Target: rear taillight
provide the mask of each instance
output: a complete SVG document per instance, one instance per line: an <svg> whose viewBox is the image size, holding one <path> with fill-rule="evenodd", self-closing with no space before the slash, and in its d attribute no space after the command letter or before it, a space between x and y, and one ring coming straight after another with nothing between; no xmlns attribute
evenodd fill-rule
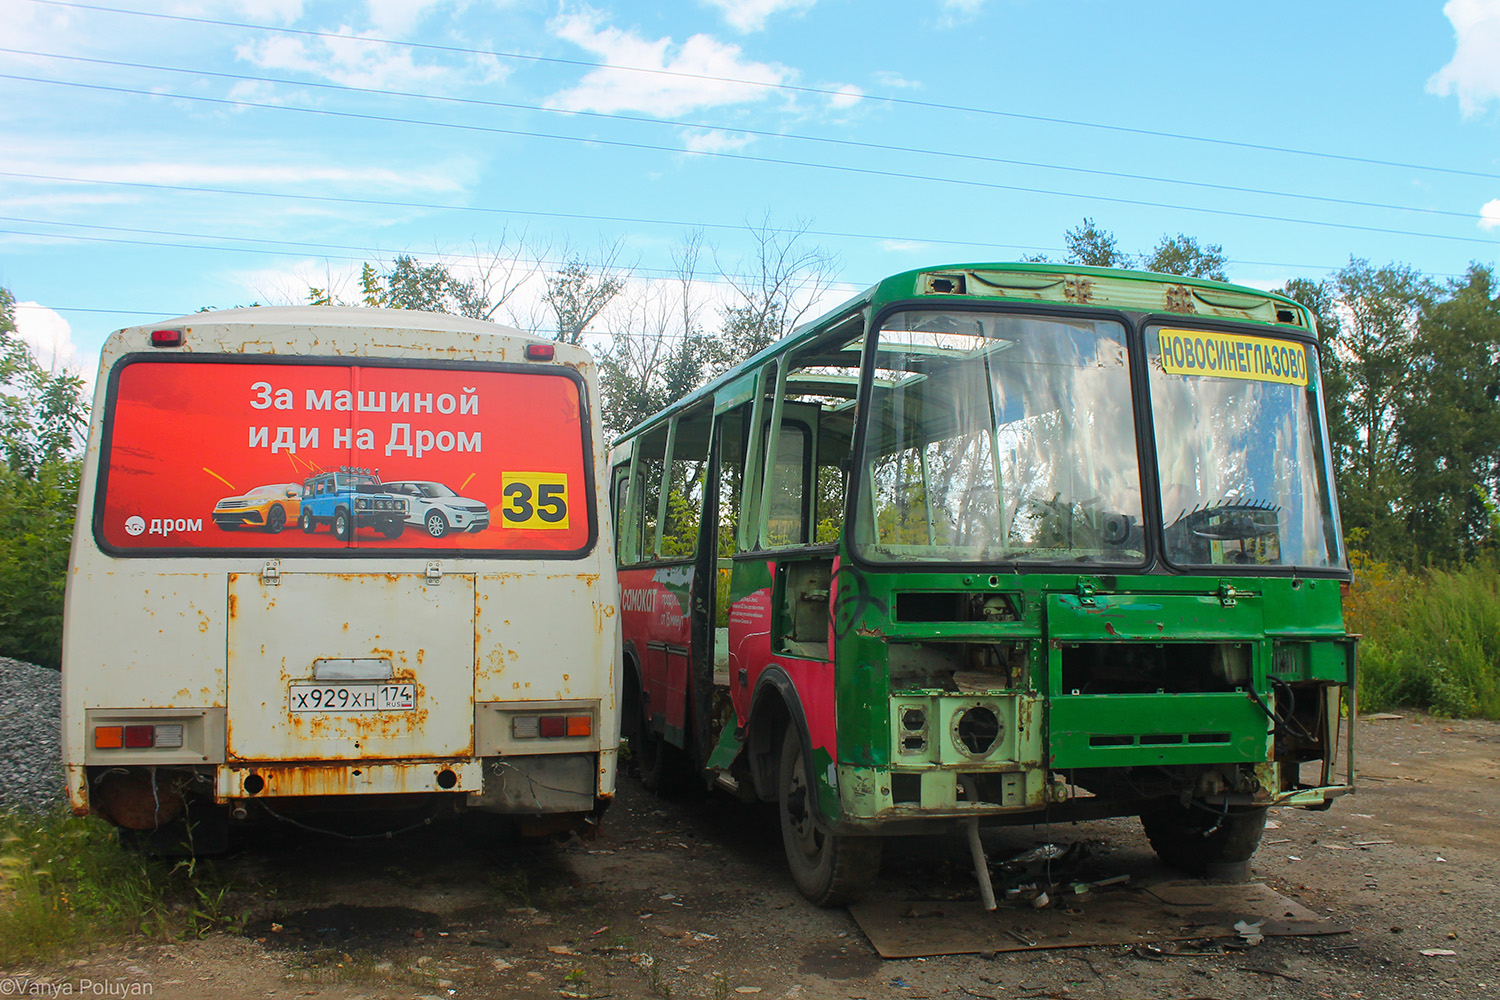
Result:
<svg viewBox="0 0 1500 1000"><path fill-rule="evenodd" d="M587 737L592 735L592 717L588 715L521 715L512 717L512 736L517 739L558 739L572 737Z"/></svg>
<svg viewBox="0 0 1500 1000"><path fill-rule="evenodd" d="M150 342L152 347L162 348L182 346L184 336L182 330L161 329L163 330L153 330L150 335Z"/></svg>
<svg viewBox="0 0 1500 1000"><path fill-rule="evenodd" d="M554 359L555 353L555 345L548 343L533 343L526 346L525 355L528 360L537 361L550 361Z"/></svg>
<svg viewBox="0 0 1500 1000"><path fill-rule="evenodd" d="M99 726L95 728L93 744L96 749L120 749L179 748L183 746L184 728L181 723L169 724L114 726Z"/></svg>

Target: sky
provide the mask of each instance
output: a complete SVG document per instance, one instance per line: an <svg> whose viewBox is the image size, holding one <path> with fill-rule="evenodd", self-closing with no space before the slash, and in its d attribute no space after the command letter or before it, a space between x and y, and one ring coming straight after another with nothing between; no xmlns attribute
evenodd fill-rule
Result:
<svg viewBox="0 0 1500 1000"><path fill-rule="evenodd" d="M1223 248L1231 281L1271 289L1294 277L1320 279L1355 258L1407 264L1442 281L1500 259L1500 0L1280 0L1227 4L1042 0L662 0L654 4L533 0L96 0L0 0L0 283L16 296L18 326L44 360L92 375L102 341L114 329L211 308L301 302L312 285L354 300L359 266L409 254L473 275L477 263L610 258L628 274L636 301L670 278L690 233L701 233L700 270L741 275L752 267L756 227L789 233L836 261L826 305L910 267L1064 254L1064 232L1090 217L1133 253L1179 232ZM601 318L591 343L602 348L631 321L619 312ZM515 298L512 320L535 319L535 281ZM709 285L710 310L733 300L729 288Z"/></svg>

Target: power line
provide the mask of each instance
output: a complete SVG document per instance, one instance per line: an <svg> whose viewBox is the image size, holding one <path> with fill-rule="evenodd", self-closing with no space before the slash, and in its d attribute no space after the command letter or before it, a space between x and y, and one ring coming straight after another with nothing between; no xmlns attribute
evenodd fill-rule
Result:
<svg viewBox="0 0 1500 1000"><path fill-rule="evenodd" d="M481 108L587 118L678 129L691 128L739 134L774 140L787 140L996 165L1015 166L1188 187L1239 194L1248 194L1344 206L1406 212L1473 220L1475 213L1358 200L1074 166L1050 162L997 157L971 153L739 127L700 121L666 120L647 116L589 111L569 111L544 106L338 84L112 60L0 47L0 53L147 71L322 90L379 97L393 97ZM281 105L272 105L271 109L294 110Z"/></svg>
<svg viewBox="0 0 1500 1000"><path fill-rule="evenodd" d="M266 254L279 252L266 248L174 243L113 237L32 232L10 229L0 229L0 235L26 236L47 239L153 247L180 250L201 250L231 253ZM384 251L371 249L360 256L320 253L320 259L353 262L367 262L370 256L385 253L400 255L409 251ZM128 230L121 227L94 226L89 228L146 234L179 235L189 238L236 240L245 238L166 233L149 230ZM638 266L618 268L626 274L646 273L669 278L677 277L679 272L673 269ZM537 268L549 267L558 268L566 265L565 261L544 259L535 261ZM843 282L829 282L830 287L845 287L853 291L865 287ZM462 259L464 254L433 254L436 258L446 262L455 258ZM40 222L35 224L84 227L89 224ZM753 279L753 275L727 274L720 276L728 279ZM285 245L295 247L317 247L321 245L289 242ZM361 250L354 247L345 247L340 249ZM712 280L706 275L701 280ZM279 241L252 241L275 243Z"/></svg>
<svg viewBox="0 0 1500 1000"><path fill-rule="evenodd" d="M1104 195L1087 195L1075 192L844 165L816 163L716 150L682 149L651 144L447 122L438 122L392 116L299 107L193 95L169 94L132 88L54 80L1 73L0 78L52 85L236 107L283 111L319 116L543 139L684 155L721 158L751 163L798 167L899 180L913 180L1018 193L1077 199L1273 222L1494 246L1497 240L1439 234L1193 206ZM31 0L50 3L56 0Z"/></svg>
<svg viewBox="0 0 1500 1000"><path fill-rule="evenodd" d="M428 256L445 261L479 255L437 250L430 253L395 249L187 232L112 226L20 217L0 216L0 222L147 235L176 237L184 239L264 244L270 246L248 248L218 247L195 244L151 244L177 249L218 249L271 254L296 251L317 251L326 259L363 260L320 253L326 250L352 251L374 257L406 254ZM808 230L798 231L810 236L915 243L989 249L1064 252L1062 248L875 235ZM574 220L619 222L699 228L744 229L742 225L639 219L622 220L616 217L569 214L561 217ZM1325 272L1337 270L1340 265L1234 259L1230 257L1225 263ZM60 240L79 238L63 234L0 230L4 233ZM633 266L627 270L676 277L679 272L674 269ZM557 266L563 261L536 260L535 264ZM1455 273L1432 272L1434 277L1462 277ZM515 210L514 215L553 215ZM95 242L112 242L104 237L90 237ZM866 285L834 282L857 289ZM749 279L752 275L731 275Z"/></svg>
<svg viewBox="0 0 1500 1000"><path fill-rule="evenodd" d="M49 225L186 238L262 243L303 248L358 251L372 255L410 253L409 249L400 250L255 238L215 234L203 234L121 227L30 218L0 216L0 220L31 225ZM771 229L775 234L794 233L824 238L913 243L940 246L1029 251L1048 250L1061 253L1061 248L987 242L799 229ZM577 221L619 223L637 225L670 226L691 229L715 229L745 231L745 224L714 223L567 213L552 213L517 209L468 209L502 214ZM48 177L43 175L12 174L0 172L0 176L88 183L97 183L92 179ZM390 207L414 207L447 208L443 206L416 206L403 203L364 202L359 204L374 204ZM224 191L228 194L277 196L273 193ZM96 182L122 184L131 182ZM150 187L165 187L161 185L142 185ZM201 190L194 188L182 188L189 191ZM1316 265L1285 265L1312 267Z"/></svg>
<svg viewBox="0 0 1500 1000"><path fill-rule="evenodd" d="M1276 153L1488 179L1500 179L1500 174L1433 165L1412 163L1177 133L939 102L860 93L857 99L887 105L946 111L1216 145ZM581 60L432 43L415 42L360 35L358 42L396 46L415 50L490 57L608 71L634 73L705 82L726 83L772 91L813 95L847 100L852 96L844 90L715 76L648 67L616 66ZM334 40L347 43L351 36L335 33L201 17L132 10L60 0L30 0L37 4L105 13Z"/></svg>

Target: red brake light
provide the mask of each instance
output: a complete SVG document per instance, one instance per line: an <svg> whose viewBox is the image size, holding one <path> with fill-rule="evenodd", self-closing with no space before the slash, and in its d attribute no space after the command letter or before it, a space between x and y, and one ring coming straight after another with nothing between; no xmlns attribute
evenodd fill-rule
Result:
<svg viewBox="0 0 1500 1000"><path fill-rule="evenodd" d="M183 342L183 332L179 330L165 329L161 330L152 330L150 337L152 347L173 347L180 346Z"/></svg>
<svg viewBox="0 0 1500 1000"><path fill-rule="evenodd" d="M125 727L124 738L124 744L126 748L149 748L153 746L154 740L154 727L150 725L134 725Z"/></svg>
<svg viewBox="0 0 1500 1000"><path fill-rule="evenodd" d="M566 718L562 716L543 716L540 720L540 733L543 738L561 738L567 736L566 725Z"/></svg>
<svg viewBox="0 0 1500 1000"><path fill-rule="evenodd" d="M525 355L528 360L539 361L548 361L553 360L555 353L555 345L548 343L535 343L526 345Z"/></svg>

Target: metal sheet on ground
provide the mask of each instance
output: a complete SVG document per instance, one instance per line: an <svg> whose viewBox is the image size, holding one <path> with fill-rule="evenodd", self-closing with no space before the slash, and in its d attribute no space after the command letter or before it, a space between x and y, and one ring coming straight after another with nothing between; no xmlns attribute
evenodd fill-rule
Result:
<svg viewBox="0 0 1500 1000"><path fill-rule="evenodd" d="M1214 938L1239 938L1235 923L1261 924L1260 933L1266 936L1312 936L1347 933L1349 928L1326 919L1262 884L1218 884L1193 881L1181 881L1063 898L1042 910L1004 904L994 913L985 913L977 901L930 901L868 900L849 907L852 915L882 958L894 959L956 954L1149 943Z"/></svg>

